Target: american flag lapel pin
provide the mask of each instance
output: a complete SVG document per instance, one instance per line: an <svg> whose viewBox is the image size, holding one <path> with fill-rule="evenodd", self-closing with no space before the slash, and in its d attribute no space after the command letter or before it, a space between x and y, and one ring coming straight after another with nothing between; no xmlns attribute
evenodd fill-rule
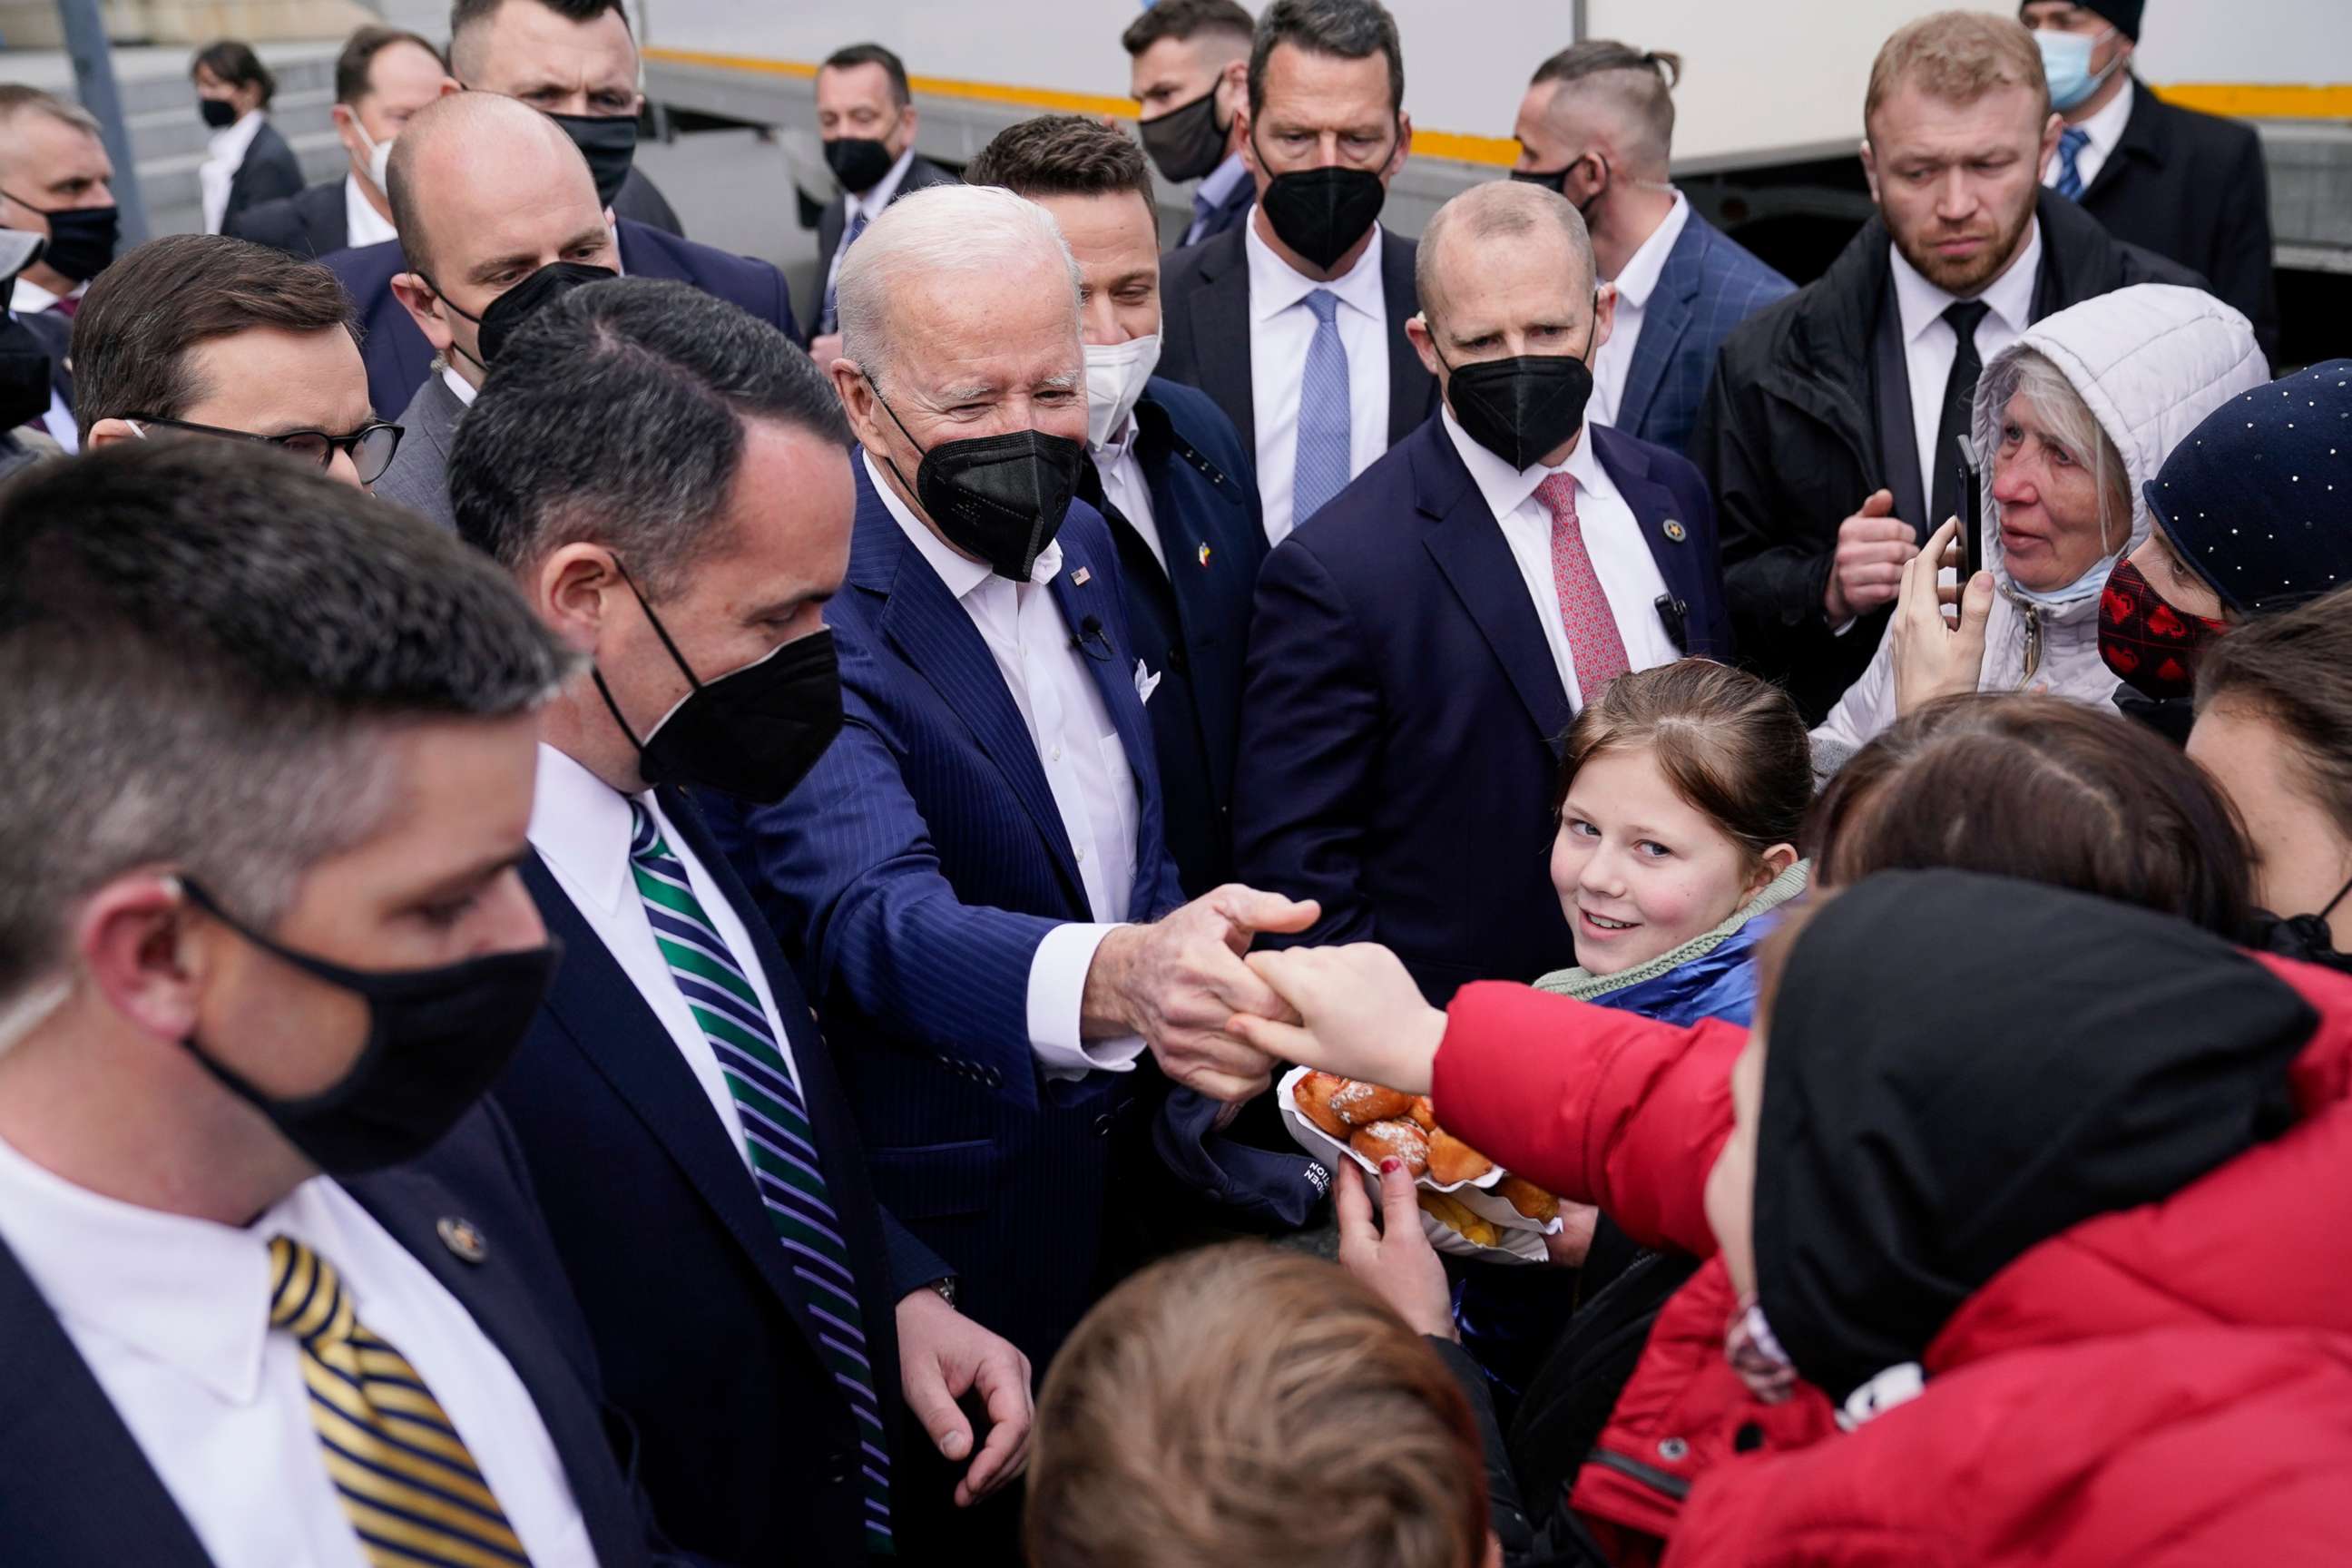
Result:
<svg viewBox="0 0 2352 1568"><path fill-rule="evenodd" d="M1089 569L1082 566L1076 571L1072 578L1072 584L1073 587L1083 586L1090 581L1091 574Z"/></svg>

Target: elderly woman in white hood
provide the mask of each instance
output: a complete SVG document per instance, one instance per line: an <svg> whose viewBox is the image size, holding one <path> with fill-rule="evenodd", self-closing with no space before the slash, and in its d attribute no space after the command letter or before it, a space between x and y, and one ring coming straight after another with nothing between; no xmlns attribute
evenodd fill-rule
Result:
<svg viewBox="0 0 2352 1568"><path fill-rule="evenodd" d="M1992 359L1979 377L1971 424L1985 482L1984 568L1964 587L1937 586L1957 529L1948 521L1906 567L1894 621L1874 661L1812 733L1817 772L1833 773L1855 749L1926 700L1957 692L2033 689L2111 707L2117 680L2098 652L2099 599L2113 564L2147 537L2148 518L2141 489L2174 446L2218 405L2268 380L2268 369L2245 317L2196 289L2149 284L2122 289L2048 317ZM1957 623L1944 613L1957 600Z"/></svg>

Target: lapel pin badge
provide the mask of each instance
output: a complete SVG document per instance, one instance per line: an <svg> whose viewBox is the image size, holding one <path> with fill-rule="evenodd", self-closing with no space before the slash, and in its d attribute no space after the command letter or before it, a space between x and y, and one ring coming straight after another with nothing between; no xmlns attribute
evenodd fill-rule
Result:
<svg viewBox="0 0 2352 1568"><path fill-rule="evenodd" d="M1684 542L1687 537L1687 531L1680 521L1669 519L1664 523L1663 531L1667 540L1677 543Z"/></svg>
<svg viewBox="0 0 2352 1568"><path fill-rule="evenodd" d="M439 1237L451 1253L469 1264L479 1264L486 1258L488 1243L482 1232L471 1221L457 1216L445 1216L437 1221L436 1228Z"/></svg>
<svg viewBox="0 0 2352 1568"><path fill-rule="evenodd" d="M1208 566L1212 554L1212 546L1205 542L1200 544L1198 551L1198 561L1200 565L1204 568Z"/></svg>
<svg viewBox="0 0 2352 1568"><path fill-rule="evenodd" d="M1073 587L1083 586L1091 580L1090 569L1081 566L1076 571L1071 579Z"/></svg>

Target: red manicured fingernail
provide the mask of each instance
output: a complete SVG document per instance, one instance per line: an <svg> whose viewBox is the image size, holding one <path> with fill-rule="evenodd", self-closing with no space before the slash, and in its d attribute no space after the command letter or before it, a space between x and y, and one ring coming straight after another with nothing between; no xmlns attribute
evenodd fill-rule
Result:
<svg viewBox="0 0 2352 1568"><path fill-rule="evenodd" d="M1381 1159L1380 1169L1382 1174L1391 1173L1401 1168L1401 1160L1395 1157L1389 1157Z"/></svg>

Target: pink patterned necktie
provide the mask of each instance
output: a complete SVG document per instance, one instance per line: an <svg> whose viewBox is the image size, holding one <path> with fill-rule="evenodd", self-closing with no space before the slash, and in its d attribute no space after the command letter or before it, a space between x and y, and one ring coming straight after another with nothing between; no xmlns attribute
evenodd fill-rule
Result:
<svg viewBox="0 0 2352 1568"><path fill-rule="evenodd" d="M1595 702L1609 681L1629 670L1630 661L1612 608L1586 549L1575 504L1576 480L1565 471L1552 474L1536 489L1535 497L1552 517L1551 550L1553 571L1561 616L1583 704Z"/></svg>

